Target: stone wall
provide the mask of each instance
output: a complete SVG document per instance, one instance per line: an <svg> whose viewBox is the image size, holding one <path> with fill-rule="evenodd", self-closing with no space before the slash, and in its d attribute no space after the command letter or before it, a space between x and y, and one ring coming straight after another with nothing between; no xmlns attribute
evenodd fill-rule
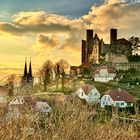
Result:
<svg viewBox="0 0 140 140"><path fill-rule="evenodd" d="M133 68L140 71L140 62L138 63L134 63L136 62L132 63L117 63L113 64L112 62L112 64L108 64L109 66L113 66L114 67L118 70L129 70L127 69Z"/></svg>
<svg viewBox="0 0 140 140"><path fill-rule="evenodd" d="M129 62L126 55L122 54L118 54L108 53L105 55L105 61L111 63L128 63Z"/></svg>
<svg viewBox="0 0 140 140"><path fill-rule="evenodd" d="M113 67L117 70L124 70L125 71L131 68L133 68L139 71L140 71L140 62L135 62L131 63L115 63L101 64L93 64L91 68L92 71L95 71L98 67L103 65L107 65L111 67Z"/></svg>

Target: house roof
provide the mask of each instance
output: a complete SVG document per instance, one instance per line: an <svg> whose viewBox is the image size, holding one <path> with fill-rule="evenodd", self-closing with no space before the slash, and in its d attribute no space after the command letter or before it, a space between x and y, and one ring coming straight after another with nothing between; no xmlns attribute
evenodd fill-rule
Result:
<svg viewBox="0 0 140 140"><path fill-rule="evenodd" d="M76 70L77 68L77 66L70 66L70 70Z"/></svg>
<svg viewBox="0 0 140 140"><path fill-rule="evenodd" d="M24 103L24 98L22 96L18 96L14 98L9 104L10 105L23 105Z"/></svg>
<svg viewBox="0 0 140 140"><path fill-rule="evenodd" d="M89 92L95 87L92 85L83 85L85 86L81 86L81 88L84 92L85 94L89 94Z"/></svg>
<svg viewBox="0 0 140 140"><path fill-rule="evenodd" d="M105 66L101 66L99 67L95 70L94 74L99 74L100 70L105 69L109 70L108 71L108 73L116 73L116 71L114 67Z"/></svg>
<svg viewBox="0 0 140 140"><path fill-rule="evenodd" d="M90 63L86 62L83 63L79 66L76 68L88 68L92 65Z"/></svg>
<svg viewBox="0 0 140 140"><path fill-rule="evenodd" d="M120 89L116 89L114 90L109 90L106 92L105 93L105 94L110 96L114 101L121 101L130 102L134 102L134 97L127 91Z"/></svg>

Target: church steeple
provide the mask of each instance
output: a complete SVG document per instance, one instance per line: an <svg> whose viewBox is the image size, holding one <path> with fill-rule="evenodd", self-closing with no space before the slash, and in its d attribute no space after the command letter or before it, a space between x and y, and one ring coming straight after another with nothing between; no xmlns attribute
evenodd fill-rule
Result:
<svg viewBox="0 0 140 140"><path fill-rule="evenodd" d="M25 58L25 64L24 69L24 73L23 77L26 77L27 75L27 58Z"/></svg>
<svg viewBox="0 0 140 140"><path fill-rule="evenodd" d="M30 57L30 61L29 70L29 77L32 77L32 68L31 59Z"/></svg>
<svg viewBox="0 0 140 140"><path fill-rule="evenodd" d="M21 87L22 93L28 94L26 93L32 93L33 91L34 81L34 77L32 75L32 67L31 60L30 58L29 71L27 71L27 59L26 57L25 62L24 73L22 77L21 78Z"/></svg>

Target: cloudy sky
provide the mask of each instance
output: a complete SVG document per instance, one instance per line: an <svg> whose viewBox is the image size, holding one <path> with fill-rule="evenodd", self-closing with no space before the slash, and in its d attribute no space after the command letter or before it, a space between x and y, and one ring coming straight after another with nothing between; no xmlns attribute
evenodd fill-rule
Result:
<svg viewBox="0 0 140 140"><path fill-rule="evenodd" d="M90 28L94 29L96 33L98 33L99 37L104 39L105 42L109 42L109 30L111 27L118 28L119 32L119 37L123 37L128 38L132 36L140 36L140 29L139 25L140 21L140 0L29 0L31 1L23 0L0 0L0 66L0 74L20 73L23 68L24 62L25 57L31 57L34 65L34 72L38 69L46 59L50 59L55 62L60 59L65 59L72 65L76 65L80 64L80 54L81 39L85 39L85 29L89 28L88 23L92 23L91 24Z"/></svg>

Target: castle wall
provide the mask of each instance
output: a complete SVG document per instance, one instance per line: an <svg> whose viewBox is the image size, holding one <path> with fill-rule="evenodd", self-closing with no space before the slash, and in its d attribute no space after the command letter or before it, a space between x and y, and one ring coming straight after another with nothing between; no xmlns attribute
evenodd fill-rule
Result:
<svg viewBox="0 0 140 140"><path fill-rule="evenodd" d="M125 44L121 43L123 44L118 43L116 44L111 44L110 51L111 52L117 54L125 54L127 56L131 55L132 53L131 45L129 44Z"/></svg>
<svg viewBox="0 0 140 140"><path fill-rule="evenodd" d="M135 62L131 63L117 63L113 64L112 62L112 64L108 64L109 66L113 66L114 67L118 70L127 70L131 68L133 68L139 71L140 71L140 62L137 63Z"/></svg>
<svg viewBox="0 0 140 140"><path fill-rule="evenodd" d="M118 54L108 53L105 55L105 61L111 63L128 63L129 62L126 55L122 54Z"/></svg>

